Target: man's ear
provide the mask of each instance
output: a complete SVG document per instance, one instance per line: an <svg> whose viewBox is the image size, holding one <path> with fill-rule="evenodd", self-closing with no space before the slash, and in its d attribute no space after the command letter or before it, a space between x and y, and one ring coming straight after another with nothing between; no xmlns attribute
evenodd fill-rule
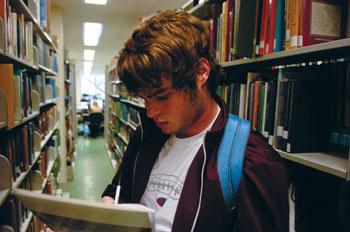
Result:
<svg viewBox="0 0 350 232"><path fill-rule="evenodd" d="M205 85L209 77L210 73L210 65L208 60L204 58L201 58L199 61L199 68L197 73L197 77L196 80L198 87Z"/></svg>

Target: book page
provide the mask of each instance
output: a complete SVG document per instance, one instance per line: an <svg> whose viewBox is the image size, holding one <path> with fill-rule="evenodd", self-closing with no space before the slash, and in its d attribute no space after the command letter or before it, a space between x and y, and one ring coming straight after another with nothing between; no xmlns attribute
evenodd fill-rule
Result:
<svg viewBox="0 0 350 232"><path fill-rule="evenodd" d="M17 189L13 189L14 194L17 198L46 224L55 231L112 231L153 231L154 225L154 210L140 204L124 204L112 205L83 200L63 198L46 194L36 193L27 190Z"/></svg>

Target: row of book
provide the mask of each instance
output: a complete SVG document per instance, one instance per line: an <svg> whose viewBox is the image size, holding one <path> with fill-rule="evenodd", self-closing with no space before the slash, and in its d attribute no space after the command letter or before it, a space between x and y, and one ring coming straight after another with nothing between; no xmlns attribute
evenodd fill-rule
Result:
<svg viewBox="0 0 350 232"><path fill-rule="evenodd" d="M34 125L31 121L25 125L14 129L14 130L9 133L5 133L1 134L0 153L6 157L11 165L12 174L13 182L24 172L28 171L30 166L32 165L35 159L35 152L34 143L35 145L34 136L35 130Z"/></svg>
<svg viewBox="0 0 350 232"><path fill-rule="evenodd" d="M252 129L256 130L262 133L265 137L269 138L270 144L272 143L274 132L275 111L276 105L277 83L277 73L255 73L249 72L244 80L241 81L219 86L217 92L228 105L228 112L234 114L242 118L250 120L251 122Z"/></svg>
<svg viewBox="0 0 350 232"><path fill-rule="evenodd" d="M133 113L129 113L134 109L132 107L115 99L116 100L110 101L110 125L108 129L109 135L108 142L109 146L109 150L113 152L114 156L113 158L117 161L121 161L121 159L125 151L126 151L127 143L129 140L131 133L133 133L133 129L130 127L135 127L136 123L132 120L130 116Z"/></svg>
<svg viewBox="0 0 350 232"><path fill-rule="evenodd" d="M57 54L50 49L49 45L43 42L43 41L39 34L34 33L33 22L31 21L26 21L26 17L24 13L20 12L15 2L12 1L0 0L0 28L1 32L0 45L0 49L4 53L17 57L32 65L36 66L41 65L57 72L58 68L57 61ZM45 2L47 0L39 0ZM31 2L35 0L28 0Z"/></svg>
<svg viewBox="0 0 350 232"><path fill-rule="evenodd" d="M56 99L57 95L56 80L51 78L48 78L47 74L44 72L40 72L42 73L32 76L32 85L34 90L35 90L39 93L40 99L40 104L44 104L53 100L54 99Z"/></svg>
<svg viewBox="0 0 350 232"><path fill-rule="evenodd" d="M70 162L74 160L74 159L75 142L72 130L73 126L73 117L71 111L70 112L66 117L65 119L66 129L67 127L66 134L66 138L67 156L67 160Z"/></svg>
<svg viewBox="0 0 350 232"><path fill-rule="evenodd" d="M45 231L45 224L41 222L39 218L31 214L30 210L13 196L10 196L0 208L0 215L3 215L0 219L0 231L12 232L25 231L30 232ZM24 189L31 190L35 190L35 187L33 188L31 183L35 182L38 176L42 175L36 171L31 171L26 179L20 187ZM52 195L55 192L53 188L55 180L52 174L49 179L48 177L46 188L39 190L41 192ZM25 225L28 223L28 226Z"/></svg>
<svg viewBox="0 0 350 232"><path fill-rule="evenodd" d="M277 111L277 127L275 147L281 150L294 153L297 152L302 152L323 151L327 150L330 142L331 124L331 111L332 97L324 93L329 93L333 96L334 86L334 82L320 80L321 74L318 74L318 78L316 81L306 78L302 80L300 74L298 74L299 79L287 79L290 78L287 73L286 78L280 84L280 89L278 95L279 103ZM307 77L311 76L309 73Z"/></svg>
<svg viewBox="0 0 350 232"><path fill-rule="evenodd" d="M44 139L54 127L56 123L57 119L57 107L56 105L52 105L42 109L40 113L40 116L34 120L37 130L40 131L41 139Z"/></svg>
<svg viewBox="0 0 350 232"><path fill-rule="evenodd" d="M36 35L34 35L34 43L36 46L38 50L38 59L37 64L41 65L57 73L58 73L58 65L57 56L56 52L53 51L48 44L46 44L40 36Z"/></svg>
<svg viewBox="0 0 350 232"><path fill-rule="evenodd" d="M302 47L343 38L350 36L350 24L349 5L347 0L330 1L324 0L248 0L244 1L238 0L227 0L222 2L218 1L212 1L212 17L210 20L210 28L211 42L216 51L216 56L220 63L242 58L265 54Z"/></svg>
<svg viewBox="0 0 350 232"><path fill-rule="evenodd" d="M113 157L110 157L116 160L117 162L121 162L123 155L126 150L127 146L123 140L115 134L114 126L110 126L109 128L109 132L108 145L110 151L112 151Z"/></svg>
<svg viewBox="0 0 350 232"><path fill-rule="evenodd" d="M33 44L33 21L25 21L25 17L23 13L15 12L16 8L10 5L8 1L1 0L0 3L0 18L2 31L1 36L1 43L0 47L4 53L6 50L6 53L20 58L31 64L34 64L35 57L37 57L37 48Z"/></svg>
<svg viewBox="0 0 350 232"><path fill-rule="evenodd" d="M127 91L125 85L120 83L117 81L115 82L113 82L110 86L110 92L112 95L119 96L127 96Z"/></svg>
<svg viewBox="0 0 350 232"><path fill-rule="evenodd" d="M319 151L324 151L330 148L331 143L349 146L350 122L350 108L348 108L350 96L349 88L343 89L344 92L337 90L336 86L349 86L350 81L349 62L339 63L305 68L281 69L264 73L248 73L244 81L238 82L223 86L218 89L218 93L228 104L230 112L251 121L252 129L259 131L263 135L268 138L269 143L278 149L293 153ZM339 128L343 129L339 133Z"/></svg>
<svg viewBox="0 0 350 232"><path fill-rule="evenodd" d="M348 131L335 131L331 133L331 142L332 144L336 144L344 146L350 146L350 132Z"/></svg>
<svg viewBox="0 0 350 232"><path fill-rule="evenodd" d="M48 33L52 32L51 31L51 0L23 0L23 1L30 11L33 16L43 29L45 31Z"/></svg>
<svg viewBox="0 0 350 232"><path fill-rule="evenodd" d="M56 110L55 106L54 106L41 113L40 117L36 118L29 122L12 130L7 132L1 133L0 153L6 157L11 165L12 177L14 181L23 173L27 172L32 165L40 163L42 164L42 169L45 169L48 160L46 156L46 152L45 148L41 147L41 143L50 130L54 129L53 124L49 125L48 121L53 120L49 117L53 118ZM55 139L50 138L44 146L49 146L56 147ZM38 157L39 162L34 163ZM43 160L42 162L39 160ZM46 172L42 172L46 174Z"/></svg>
<svg viewBox="0 0 350 232"><path fill-rule="evenodd" d="M20 70L15 70L12 64L0 64L0 76L1 74L0 83L0 87L4 92L6 96L7 127L13 127L17 121L21 121L25 117L31 115L35 110L38 111L38 102L33 104L33 94L32 85L32 81L28 73L24 72Z"/></svg>
<svg viewBox="0 0 350 232"><path fill-rule="evenodd" d="M0 76L1 74L0 83L0 87L4 92L6 96L7 125L9 127L13 127L17 121L21 121L23 118L28 116L33 113L33 108L39 108L37 107L33 107L32 96L32 82L29 74L20 70L15 70L12 64L0 64Z"/></svg>
<svg viewBox="0 0 350 232"><path fill-rule="evenodd" d="M122 102L118 100L114 101L111 101L110 105L110 109L112 114L111 116L112 118L114 113L116 117L122 120L128 124L130 124L135 127L137 127L139 124L140 123L138 114L139 112L136 108L135 110L135 106L133 106L124 102Z"/></svg>

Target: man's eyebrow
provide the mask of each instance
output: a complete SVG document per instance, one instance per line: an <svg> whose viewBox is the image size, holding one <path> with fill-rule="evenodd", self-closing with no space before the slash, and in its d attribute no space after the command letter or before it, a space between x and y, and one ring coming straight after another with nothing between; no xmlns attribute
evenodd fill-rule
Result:
<svg viewBox="0 0 350 232"><path fill-rule="evenodd" d="M161 88L157 90L151 94L145 97L148 99L155 97L155 96L163 93L167 91L168 90L170 89L167 87L165 88Z"/></svg>

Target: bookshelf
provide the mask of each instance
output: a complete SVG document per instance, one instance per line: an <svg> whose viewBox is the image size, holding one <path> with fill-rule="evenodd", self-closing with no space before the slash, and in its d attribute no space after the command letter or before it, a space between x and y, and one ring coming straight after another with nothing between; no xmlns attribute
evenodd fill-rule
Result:
<svg viewBox="0 0 350 232"><path fill-rule="evenodd" d="M238 1L203 1L195 6L191 0L181 8L193 14L210 23L216 57L225 74L220 79L218 92L229 104L241 105L236 103L237 99L244 98L244 110L240 116L251 120L247 114L250 103L249 98L255 98L245 93L253 91L247 88L264 82L263 88L270 87L270 82L272 78L276 85L275 108L272 112L274 124L272 134L267 136L269 142L286 162L291 174L293 190L291 192L293 200L290 201L291 214L290 231L327 231L332 230L345 231L349 229L349 213L345 213L350 207L347 197L349 192L350 170L350 119L348 110L349 104L345 98L349 99L350 93L349 83L350 21L349 1L344 1L348 6L331 5L338 8L344 17L344 8L348 10L347 14L339 24L343 27L343 37L307 46L298 45L290 49L285 49L286 42L285 31L277 32L278 20L276 19L275 29L267 23L268 27L265 31L276 30L273 38L275 46L278 42L277 33L282 33L281 48L270 51L266 46L270 36L261 37L261 32L263 17L260 11L263 6L256 7L251 4L282 2L287 4L288 0L284 1L246 1L229 13L234 15L227 30L220 25L228 22L223 19L229 15L222 10ZM292 119L298 113L293 112L293 101L297 84L305 79L316 82L326 76L329 82L328 90L317 95L326 100L324 110L313 118L316 121L329 113L331 123L319 124L320 127L328 128L328 140L323 140L325 144L313 149L306 147L302 149L313 151L301 152L287 152L288 146L280 150L281 137L288 144L294 136L289 132L296 131L297 125L288 126L281 129L281 123ZM241 36L240 11L244 12L248 5L253 21L245 20L250 17L245 13L244 26L246 31L252 28L254 33L243 41ZM233 86L238 85L245 88L245 92L234 101L230 100L230 92L237 91ZM245 48L249 42L253 44L253 49L249 51L243 51L251 55L239 56L237 46L241 45ZM301 22L305 27L301 29L304 38L309 37L308 30L303 21L306 17L299 17ZM310 115L308 108L298 114ZM258 106L265 110L265 103L259 102ZM288 84L284 84L289 78L294 79ZM318 138L322 137L321 133L313 135ZM328 103L336 107L327 108ZM313 1L299 1L308 4ZM290 77L290 73L300 77ZM313 87L308 91L314 91L317 87ZM303 128L306 134L309 128ZM326 205L321 203L325 201L330 203ZM228 53L224 46L229 46ZM225 33L233 37L225 37ZM329 189L323 192L323 188Z"/></svg>
<svg viewBox="0 0 350 232"><path fill-rule="evenodd" d="M279 68L284 69L293 66L305 67L324 63L345 62L349 56L350 48L350 37L318 44L287 50L256 56L221 62L221 66L225 72L225 83L234 82L234 78L248 72L261 72L273 69L278 70ZM284 159L331 174L349 181L350 179L350 149L346 155L340 155L331 151L303 153L289 153L276 149ZM213 14L211 6L221 7L219 2L204 1L194 6L192 1L190 1L181 8L188 12L200 17L202 19L208 20Z"/></svg>
<svg viewBox="0 0 350 232"><path fill-rule="evenodd" d="M350 38L346 38L338 40L320 44L311 45L306 47L273 53L262 56L251 58L243 59L221 63L223 68L231 71L240 70L262 70L273 66L293 64L298 64L311 62L315 62L329 59L330 57L333 59L342 58L349 55L350 49L349 45L350 43Z"/></svg>
<svg viewBox="0 0 350 232"><path fill-rule="evenodd" d="M75 66L73 62L69 60L68 50L66 48L65 51L64 74L65 98L65 112L66 134L67 160L67 165L71 165L71 163L74 159L75 141L77 136L76 133L76 111L75 88Z"/></svg>
<svg viewBox="0 0 350 232"><path fill-rule="evenodd" d="M57 168L59 126L60 122L57 111L57 78L59 71L57 58L59 51L57 47L57 40L55 36L51 36L51 18L50 11L51 5L49 0L33 1L12 0L14 1L1 1L0 6L1 27L6 31L12 31L16 33L1 33L2 38L0 46L0 68L1 72L0 83L0 165L1 172L0 179L0 231L4 225L8 225L15 231L40 231L39 227L33 230L38 219L21 204L12 193L13 188L23 188L28 189L39 188L41 192L52 191L53 181L51 173L55 166ZM45 15L40 16L40 11L47 11ZM40 183L37 188L36 182Z"/></svg>
<svg viewBox="0 0 350 232"><path fill-rule="evenodd" d="M106 84L106 97L105 122L105 137L107 141L106 147L112 162L113 167L117 168L122 158L124 152L129 141L130 135L136 131L139 121L137 114L140 110L144 110L145 108L143 100L138 98L134 98L127 96L125 87L117 75L116 65L117 57L112 60L111 65L106 67L106 75L107 79Z"/></svg>

